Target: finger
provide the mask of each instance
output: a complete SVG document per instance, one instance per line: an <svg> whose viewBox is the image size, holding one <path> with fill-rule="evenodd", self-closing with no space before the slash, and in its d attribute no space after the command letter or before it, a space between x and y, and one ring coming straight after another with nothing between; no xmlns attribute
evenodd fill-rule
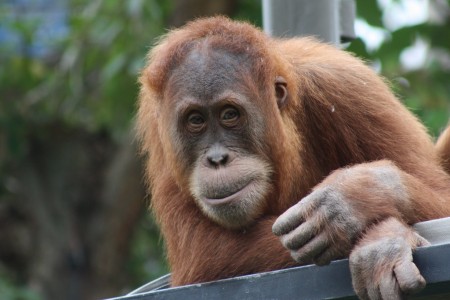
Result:
<svg viewBox="0 0 450 300"><path fill-rule="evenodd" d="M368 299L373 300L381 300L384 298L382 298L379 286L374 282L367 282L367 289Z"/></svg>
<svg viewBox="0 0 450 300"><path fill-rule="evenodd" d="M425 280L420 273L416 265L412 261L412 257L410 261L406 260L398 264L394 267L394 271L397 281L402 292L406 294L413 294L418 292L424 288L426 284Z"/></svg>
<svg viewBox="0 0 450 300"><path fill-rule="evenodd" d="M359 299L364 300L370 300L366 286L365 281L362 275L360 274L355 276L353 272L352 273L352 285L355 292Z"/></svg>
<svg viewBox="0 0 450 300"><path fill-rule="evenodd" d="M431 244L431 243L417 233L414 233L417 240L416 243L416 247L421 247L430 246Z"/></svg>
<svg viewBox="0 0 450 300"><path fill-rule="evenodd" d="M366 278L368 278L368 275L364 267L363 257L360 255L360 251L353 251L350 255L349 261L350 273L351 271L352 285L354 290L359 299L365 300L369 298L366 286Z"/></svg>
<svg viewBox="0 0 450 300"><path fill-rule="evenodd" d="M284 212L275 222L272 227L272 230L275 235L280 236L287 233L291 231L305 221L306 217L314 207L314 197L310 194L299 202Z"/></svg>
<svg viewBox="0 0 450 300"><path fill-rule="evenodd" d="M291 255L293 259L300 263L307 263L311 262L311 259L317 255L323 252L329 245L328 239L324 233L321 234L315 237L308 243L297 251L291 251Z"/></svg>
<svg viewBox="0 0 450 300"><path fill-rule="evenodd" d="M319 226L318 222L319 218L315 218L312 220L310 220L302 224L287 234L280 237L280 239L283 246L291 250L295 250L299 249L312 239L314 235L318 232Z"/></svg>
<svg viewBox="0 0 450 300"><path fill-rule="evenodd" d="M404 299L404 298L397 282L397 281L393 275L394 274L385 274L387 275L383 277L380 282L380 291L382 299L391 300L399 300Z"/></svg>
<svg viewBox="0 0 450 300"><path fill-rule="evenodd" d="M278 217L272 227L272 231L275 235L280 236L288 233L305 221L304 217L301 213L300 203L299 203L291 207Z"/></svg>
<svg viewBox="0 0 450 300"><path fill-rule="evenodd" d="M339 258L342 257L342 253L341 255L339 251L337 251L335 247L329 247L324 251L316 256L313 260L314 263L319 266L328 265L331 261Z"/></svg>

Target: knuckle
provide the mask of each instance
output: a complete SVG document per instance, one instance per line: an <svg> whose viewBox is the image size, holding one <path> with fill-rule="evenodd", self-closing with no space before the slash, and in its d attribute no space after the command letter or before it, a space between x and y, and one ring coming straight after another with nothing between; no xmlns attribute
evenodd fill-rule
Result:
<svg viewBox="0 0 450 300"><path fill-rule="evenodd" d="M295 243L295 239L289 236L283 236L281 239L282 244L285 248L294 250Z"/></svg>
<svg viewBox="0 0 450 300"><path fill-rule="evenodd" d="M321 266L327 265L331 263L333 256L327 256L323 257L324 256L317 258L312 261L316 264L316 265Z"/></svg>
<svg viewBox="0 0 450 300"><path fill-rule="evenodd" d="M293 250L299 249L305 242L305 236L302 234L294 232L291 232L291 233L281 236L280 240L283 246L288 249Z"/></svg>
<svg viewBox="0 0 450 300"><path fill-rule="evenodd" d="M366 258L367 260L368 253L368 249L365 249L368 247L359 247L361 248L354 249L351 253L349 257L349 260L350 264L354 265L358 265L362 263L367 263Z"/></svg>
<svg viewBox="0 0 450 300"><path fill-rule="evenodd" d="M300 204L304 205L307 211L309 211L317 208L327 203L326 199L327 199L329 192L332 188L328 186L326 186L315 190L302 200L299 204Z"/></svg>
<svg viewBox="0 0 450 300"><path fill-rule="evenodd" d="M362 257L360 253L356 251L355 251L351 253L349 257L349 263L351 267L354 266L359 265L361 263L362 259Z"/></svg>
<svg viewBox="0 0 450 300"><path fill-rule="evenodd" d="M303 265L310 264L312 263L312 261L309 253L302 251L291 251L291 257L297 262Z"/></svg>
<svg viewBox="0 0 450 300"><path fill-rule="evenodd" d="M400 285L400 289L406 294L413 294L418 292L423 289L426 285L426 283L424 279L422 278L417 278L416 280L409 282L405 284Z"/></svg>
<svg viewBox="0 0 450 300"><path fill-rule="evenodd" d="M302 263L304 259L305 255L304 252L298 251L291 251L290 254L291 252L291 257L297 262Z"/></svg>

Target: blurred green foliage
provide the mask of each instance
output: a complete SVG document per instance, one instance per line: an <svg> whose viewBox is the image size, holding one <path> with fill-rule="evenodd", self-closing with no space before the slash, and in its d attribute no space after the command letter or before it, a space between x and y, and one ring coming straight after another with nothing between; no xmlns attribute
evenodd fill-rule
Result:
<svg viewBox="0 0 450 300"><path fill-rule="evenodd" d="M147 51L155 40L164 31L164 23L171 9L171 3L163 0L146 0L116 1L95 0L89 1L69 0L65 9L67 13L67 33L47 46L45 55L37 54L32 51L38 41L37 31L45 22L46 14L25 14L33 9L33 1L29 1L30 7L17 11L7 3L0 4L0 29L13 33L14 39L10 42L0 43L0 199L10 199L10 173L30 152L30 137L45 136L45 140L52 140L45 128L54 124L59 127L104 133L117 142L129 133L132 123L138 89L137 78L139 71L144 65ZM136 274L135 284L143 283L146 279L159 276L168 271L163 261L154 262L150 269L145 267L150 263L148 258L162 257L162 250L155 254L155 248L162 249L157 240L159 235L144 233L145 224L152 224L151 216L147 216L142 227L133 239L132 254L129 265L131 274ZM26 286L16 285L16 280L9 280L10 276L6 273L0 276L0 299L36 299L37 295L31 293ZM152 231L157 232L153 224Z"/></svg>
<svg viewBox="0 0 450 300"><path fill-rule="evenodd" d="M18 284L11 279L11 274L5 269L0 266L0 291L1 299L12 300L39 300L42 298L36 292L25 286L17 285Z"/></svg>
<svg viewBox="0 0 450 300"><path fill-rule="evenodd" d="M136 287L145 283L152 279L157 278L169 272L168 266L165 260L161 261L161 257L163 257L162 250L164 247L163 239L156 235L148 234L157 230L156 226L151 218L147 217L141 221L140 227L138 227L133 240L133 247L132 247L129 261L127 265L128 272L133 278L133 282L136 283L135 287ZM158 247L149 247L149 245L155 245Z"/></svg>
<svg viewBox="0 0 450 300"><path fill-rule="evenodd" d="M45 58L33 56L28 53L35 37L34 33L41 20L29 18L5 18L10 12L5 5L0 6L0 25L20 36L20 49L12 49L8 43L0 44L0 55L2 62L0 69L0 126L4 129L0 136L0 157L20 156L26 149L23 144L30 124L50 123L61 120L69 126L83 127L89 130L105 129L115 136L119 136L128 130L132 119L137 91L136 76L144 63L145 55L155 37L163 33L164 23L171 10L171 2L160 0L135 0L122 2L70 0L68 10L68 34L56 44ZM397 85L396 90L410 108L421 117L434 133L445 125L448 112L448 100L450 93L450 85L448 81L449 69L431 58L423 68L413 71L405 71L399 63L400 54L420 36L430 44L431 49L438 49L448 54L450 47L450 22L448 17L444 23L439 25L427 23L399 29L390 33L390 38L378 49L370 53L366 51L361 40L353 42L349 49L370 61L382 61L382 74L395 83L400 76L404 86ZM376 0L369 0L358 4L358 15L373 26L383 27L382 12L378 7ZM261 26L261 16L259 0L244 0L239 2L236 18L249 20Z"/></svg>
<svg viewBox="0 0 450 300"><path fill-rule="evenodd" d="M97 0L89 1L69 0L67 27L69 33L59 41L45 57L30 55L29 50L33 46L34 33L43 19L18 16L12 20L6 16L11 13L6 5L0 6L0 25L17 34L20 39L20 49L11 49L11 45L3 42L0 46L0 53L5 53L0 68L0 127L6 129L2 132L0 153L3 157L19 156L27 149L25 145L27 130L34 125L61 122L68 126L81 127L91 131L106 130L115 136L119 136L128 130L133 113L138 88L136 82L137 74L144 63L145 55L154 38L161 34L164 20L170 8L166 1L151 0L147 1L139 0L116 2Z"/></svg>
<svg viewBox="0 0 450 300"><path fill-rule="evenodd" d="M369 52L361 39L354 41L348 49L369 62L378 62L381 66L381 73L391 82L394 90L407 107L421 119L432 135L437 136L446 127L450 114L450 38L450 20L448 8L449 1L440 4L436 1L430 1L430 11L434 10L442 14L442 20L399 28L388 32L388 36L378 49ZM412 46L418 39L422 39L428 46L427 56L424 65L418 69L412 70L405 69L400 62L400 58L403 52ZM358 1L357 6L358 16L374 27L385 28L383 21L383 11L378 5L376 0L368 0L363 3Z"/></svg>

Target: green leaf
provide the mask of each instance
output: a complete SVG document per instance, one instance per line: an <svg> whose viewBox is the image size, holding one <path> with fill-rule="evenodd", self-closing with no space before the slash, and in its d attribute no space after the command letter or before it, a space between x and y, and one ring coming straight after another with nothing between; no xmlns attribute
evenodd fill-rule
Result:
<svg viewBox="0 0 450 300"><path fill-rule="evenodd" d="M357 13L358 16L366 20L370 25L378 27L383 27L382 18L382 12L379 7L377 1L378 0L366 0L364 1L356 1Z"/></svg>
<svg viewBox="0 0 450 300"><path fill-rule="evenodd" d="M346 50L352 52L357 56L366 60L372 60L374 57L370 54L367 51L366 46L363 41L359 38L353 40L350 45Z"/></svg>

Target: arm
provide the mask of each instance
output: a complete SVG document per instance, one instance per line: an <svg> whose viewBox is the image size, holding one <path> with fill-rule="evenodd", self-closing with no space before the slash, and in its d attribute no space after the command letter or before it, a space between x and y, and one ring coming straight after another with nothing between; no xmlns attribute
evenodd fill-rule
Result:
<svg viewBox="0 0 450 300"><path fill-rule="evenodd" d="M293 40L284 43L284 48L298 74L299 86L298 105L304 110L298 126L304 134L305 162L315 161L326 178L314 187L310 194L284 213L274 225L274 232L281 237L281 241L298 261L325 264L334 258L345 257L367 227L389 217L394 217L408 224L428 219L450 215L450 178L438 164L434 147L423 126L395 97L382 79L360 61L348 54L325 45L311 43L303 45L304 40Z"/></svg>
<svg viewBox="0 0 450 300"><path fill-rule="evenodd" d="M320 265L328 263L334 259L348 256L354 245L368 227L387 218L392 217L409 224L424 220L450 215L450 206L448 201L430 187L415 177L403 171L387 160L357 165L335 171L314 188L313 192L288 210L276 221L273 227L274 233L280 237L283 245L291 251L291 255L299 262L313 262Z"/></svg>
<svg viewBox="0 0 450 300"><path fill-rule="evenodd" d="M314 262L319 265L328 264L331 260L348 256L351 252L350 263L355 292L364 299L381 299L378 294L382 293L383 297L390 295L387 299L399 299L402 293L408 294L420 290L425 284L411 258L412 249L426 243L406 225L420 221L450 215L450 207L447 194L443 191L437 192L434 188L415 177L403 171L387 160L358 165L335 171L321 183L314 188L313 192L280 216L273 226L274 233L279 236L283 245L288 249L295 260L302 263ZM439 171L428 175L439 177Z"/></svg>
<svg viewBox="0 0 450 300"><path fill-rule="evenodd" d="M450 127L449 125L441 134L438 139L436 143L436 152L443 166L447 173L450 173Z"/></svg>

